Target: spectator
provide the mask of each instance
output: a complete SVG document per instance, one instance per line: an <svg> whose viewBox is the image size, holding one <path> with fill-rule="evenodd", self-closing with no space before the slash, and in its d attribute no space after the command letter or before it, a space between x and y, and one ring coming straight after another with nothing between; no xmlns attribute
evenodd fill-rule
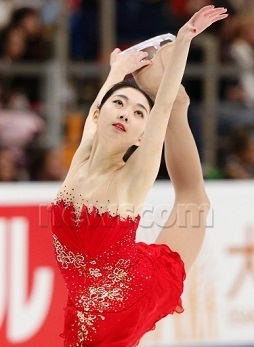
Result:
<svg viewBox="0 0 254 347"><path fill-rule="evenodd" d="M7 148L11 153L12 157L19 166L26 169L26 148L41 134L44 129L44 123L40 117L30 111L10 110L0 110L0 146Z"/></svg>
<svg viewBox="0 0 254 347"><path fill-rule="evenodd" d="M34 139L34 137L43 131L44 127L44 123L40 117L35 114L31 112L26 111L26 112L18 110L0 110L0 144L4 146L11 147L17 147L21 148L26 146L30 142Z"/></svg>
<svg viewBox="0 0 254 347"><path fill-rule="evenodd" d="M17 181L18 179L18 168L13 158L11 153L8 149L0 148L0 182L10 182Z"/></svg>
<svg viewBox="0 0 254 347"><path fill-rule="evenodd" d="M38 150L28 157L32 158L29 164L30 178L33 181L56 181L63 180L66 174L66 169L63 162L62 153L59 149L43 149L39 151Z"/></svg>
<svg viewBox="0 0 254 347"><path fill-rule="evenodd" d="M254 138L249 127L240 127L234 129L231 134L229 141L230 141L230 152L225 161L224 173L226 178L237 179L249 179L254 178Z"/></svg>
<svg viewBox="0 0 254 347"><path fill-rule="evenodd" d="M21 60L24 56L26 51L26 36L22 28L13 25L9 25L0 32L0 58L8 62L13 62Z"/></svg>
<svg viewBox="0 0 254 347"><path fill-rule="evenodd" d="M50 49L49 44L45 39L43 35L43 27L39 17L39 13L35 9L27 7L23 7L16 10L12 13L11 24L20 28L23 30L26 36L26 51L24 57L25 60L34 61L42 61L49 58Z"/></svg>
<svg viewBox="0 0 254 347"><path fill-rule="evenodd" d="M1 100L2 104L2 109L14 110L19 111L30 111L31 106L27 97L23 91L17 88L7 88L7 87L3 89Z"/></svg>
<svg viewBox="0 0 254 347"><path fill-rule="evenodd" d="M233 58L235 62L241 70L240 83L240 92L242 88L243 102L246 106L250 107L254 107L254 49L254 14L249 15L239 16L238 20L237 29L237 34L235 39L231 47L231 53Z"/></svg>

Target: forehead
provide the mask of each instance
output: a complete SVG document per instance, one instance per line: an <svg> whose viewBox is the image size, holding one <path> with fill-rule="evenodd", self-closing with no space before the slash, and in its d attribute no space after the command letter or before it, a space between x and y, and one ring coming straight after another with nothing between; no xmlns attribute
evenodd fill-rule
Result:
<svg viewBox="0 0 254 347"><path fill-rule="evenodd" d="M126 87L116 90L112 95L112 97L119 96L124 96L128 98L130 102L137 104L141 104L144 105L149 111L150 107L147 99L143 94L143 93L131 87Z"/></svg>

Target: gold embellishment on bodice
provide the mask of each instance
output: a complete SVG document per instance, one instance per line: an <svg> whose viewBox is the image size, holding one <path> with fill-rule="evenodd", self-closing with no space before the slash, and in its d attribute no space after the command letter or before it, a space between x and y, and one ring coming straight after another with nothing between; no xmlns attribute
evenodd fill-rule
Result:
<svg viewBox="0 0 254 347"><path fill-rule="evenodd" d="M55 248L56 256L57 260L61 265L63 269L68 269L70 264L71 264L77 269L81 276L83 274L86 267L84 260L84 256L80 253L75 254L71 251L68 251L66 246L62 245L58 239L56 235L53 235L53 244Z"/></svg>
<svg viewBox="0 0 254 347"><path fill-rule="evenodd" d="M123 259L119 259L115 264L107 265L100 269L96 267L97 263L96 260L92 260L85 263L85 257L80 253L75 253L68 250L66 246L62 245L57 236L53 234L53 242L55 249L57 261L62 269L72 271L71 266L78 271L79 276L85 276L86 278L90 277L90 285L80 292L76 297L79 308L82 306L85 311L96 310L103 312L104 309L110 306L110 302L123 300L123 290L129 288L128 283L132 279L128 275L126 270L130 264L130 260ZM104 278L100 281L99 281L101 277Z"/></svg>
<svg viewBox="0 0 254 347"><path fill-rule="evenodd" d="M77 311L78 325L79 326L78 337L79 343L75 346L78 347L85 347L82 343L86 340L92 340L90 339L89 338L90 330L92 330L95 334L96 332L96 320L97 322L99 317L101 320L105 320L104 316L99 314L97 315L86 312Z"/></svg>

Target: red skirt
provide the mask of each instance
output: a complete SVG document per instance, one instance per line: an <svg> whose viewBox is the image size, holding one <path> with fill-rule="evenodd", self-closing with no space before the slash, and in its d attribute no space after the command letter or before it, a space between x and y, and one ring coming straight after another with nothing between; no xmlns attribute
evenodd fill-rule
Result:
<svg viewBox="0 0 254 347"><path fill-rule="evenodd" d="M183 291L183 282L185 278L185 274L184 265L178 253L171 251L167 245L152 244L148 245L142 242L136 244L139 252L142 256L146 256L151 262L154 268L154 275L152 288L128 308L119 312L90 312L78 311L69 301L65 311L65 322L64 331L60 336L65 339L64 347L133 347L138 345L140 340L146 332L155 329L155 323L169 314L184 312L183 311L181 300L181 295Z"/></svg>

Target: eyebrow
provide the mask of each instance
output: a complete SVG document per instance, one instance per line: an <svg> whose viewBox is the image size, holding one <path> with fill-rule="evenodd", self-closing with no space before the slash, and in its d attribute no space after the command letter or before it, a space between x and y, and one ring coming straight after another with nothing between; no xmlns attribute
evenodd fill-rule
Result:
<svg viewBox="0 0 254 347"><path fill-rule="evenodd" d="M116 97L120 97L126 100L127 101L131 100L125 95L120 94L118 95L113 95ZM139 103L135 104L140 107L146 111L148 113L149 113L145 106Z"/></svg>

